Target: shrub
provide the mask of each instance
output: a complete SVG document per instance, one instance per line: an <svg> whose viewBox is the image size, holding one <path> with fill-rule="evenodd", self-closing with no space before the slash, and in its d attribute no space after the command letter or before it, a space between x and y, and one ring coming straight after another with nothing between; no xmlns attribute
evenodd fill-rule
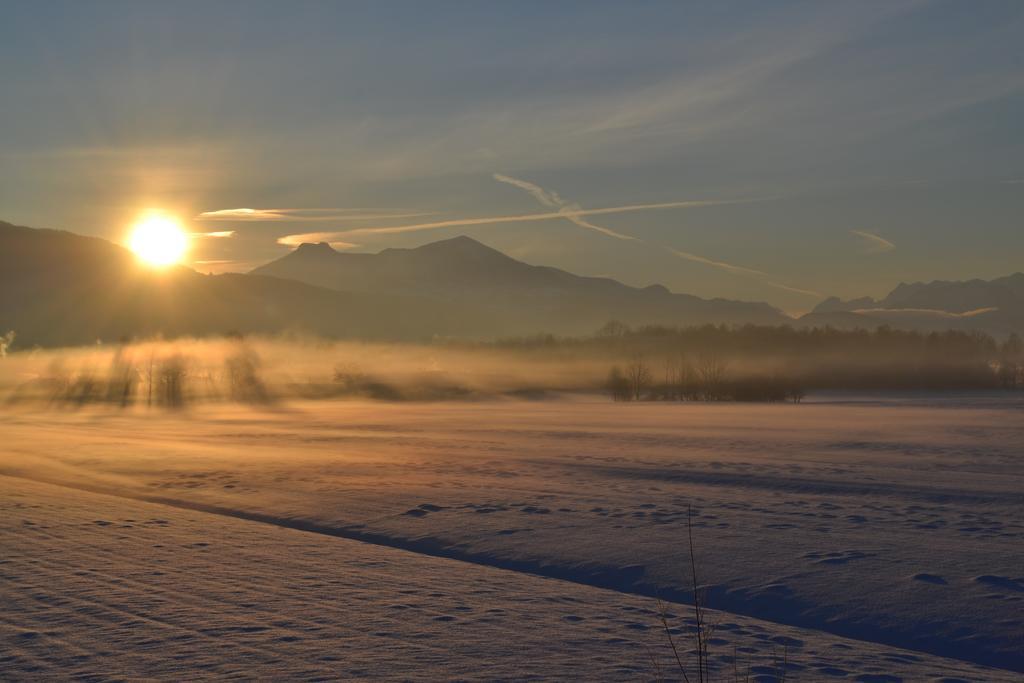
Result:
<svg viewBox="0 0 1024 683"><path fill-rule="evenodd" d="M248 403L267 403L269 399L269 394L260 374L260 359L257 353L243 344L239 344L235 351L225 359L224 363L228 386L228 393L233 400Z"/></svg>
<svg viewBox="0 0 1024 683"><path fill-rule="evenodd" d="M626 376L618 366L613 366L609 372L605 387L611 395L614 401L628 401L632 400L632 394L629 381Z"/></svg>
<svg viewBox="0 0 1024 683"><path fill-rule="evenodd" d="M182 356L175 354L162 360L156 368L155 377L154 395L158 404L170 409L180 409L185 406L186 400L187 362Z"/></svg>

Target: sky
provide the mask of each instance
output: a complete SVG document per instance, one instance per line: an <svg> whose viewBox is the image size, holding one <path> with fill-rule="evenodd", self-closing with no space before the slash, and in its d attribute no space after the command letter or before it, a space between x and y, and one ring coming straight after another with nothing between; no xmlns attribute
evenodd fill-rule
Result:
<svg viewBox="0 0 1024 683"><path fill-rule="evenodd" d="M998 277L1024 268L1024 3L1014 0L842 2L530 2L345 2L0 0L0 220L99 236L123 243L138 215L155 208L178 217L193 235L189 264L203 272L244 271L283 255L302 241L325 241L350 252L410 247L464 233L527 262L705 296L766 301L792 313L808 310L825 296L881 296L901 281Z"/></svg>

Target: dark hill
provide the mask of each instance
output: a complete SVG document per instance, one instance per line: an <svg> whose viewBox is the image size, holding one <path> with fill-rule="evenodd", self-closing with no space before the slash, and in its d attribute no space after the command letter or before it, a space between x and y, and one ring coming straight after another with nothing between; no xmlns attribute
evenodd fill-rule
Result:
<svg viewBox="0 0 1024 683"><path fill-rule="evenodd" d="M253 270L253 274L275 276L340 291L423 295L468 305L490 314L503 333L527 334L541 332L575 334L590 333L612 318L634 324L695 325L709 323L730 323L783 324L791 319L766 303L753 303L718 299L708 300L689 295L672 293L660 285L640 289L606 278L578 276L556 268L526 264L463 235L412 249L386 249L376 254L340 253L326 244L304 244L282 258Z"/></svg>
<svg viewBox="0 0 1024 683"><path fill-rule="evenodd" d="M333 337L380 339L425 339L435 335L476 334L490 325L473 312L422 297L393 295L384 293L344 293L277 278L238 274L202 275L182 266L159 272L139 265L132 253L107 241L59 231L31 229L0 222L0 329L16 331L18 346L79 344L130 337L222 334L227 331L256 332L298 331Z"/></svg>

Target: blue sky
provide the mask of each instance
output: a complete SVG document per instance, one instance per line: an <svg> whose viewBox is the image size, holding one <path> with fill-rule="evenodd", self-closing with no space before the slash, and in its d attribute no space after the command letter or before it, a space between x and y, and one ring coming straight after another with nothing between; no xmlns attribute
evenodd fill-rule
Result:
<svg viewBox="0 0 1024 683"><path fill-rule="evenodd" d="M4 0L0 36L0 219L121 239L140 211L154 207L177 214L196 233L231 232L231 237L196 237L191 257L199 270L245 269L283 254L305 234L349 249L368 252L467 234L526 261L703 295L768 301L790 311L807 310L825 295L881 295L902 280L992 277L1022 269L1024 193L1024 2L556 2L46 2Z"/></svg>

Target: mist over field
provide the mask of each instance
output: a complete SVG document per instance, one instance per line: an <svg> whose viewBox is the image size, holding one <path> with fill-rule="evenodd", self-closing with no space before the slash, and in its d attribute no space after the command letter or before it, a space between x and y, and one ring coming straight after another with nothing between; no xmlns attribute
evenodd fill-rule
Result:
<svg viewBox="0 0 1024 683"><path fill-rule="evenodd" d="M562 394L604 395L615 400L767 401L802 400L809 391L932 391L1014 390L1024 385L1024 344L1015 336L1000 342L984 334L954 332L923 334L881 328L873 332L763 327L631 328L613 321L588 337L535 336L483 342L444 340L421 344L337 341L300 336L250 337L234 334L219 338L140 341L62 349L37 349L12 352L0 367L0 395L10 403L27 402L54 405L105 403L123 408L137 405L179 407L196 402L233 401L263 403L298 398L366 398L384 400L479 400L506 397L553 399Z"/></svg>

